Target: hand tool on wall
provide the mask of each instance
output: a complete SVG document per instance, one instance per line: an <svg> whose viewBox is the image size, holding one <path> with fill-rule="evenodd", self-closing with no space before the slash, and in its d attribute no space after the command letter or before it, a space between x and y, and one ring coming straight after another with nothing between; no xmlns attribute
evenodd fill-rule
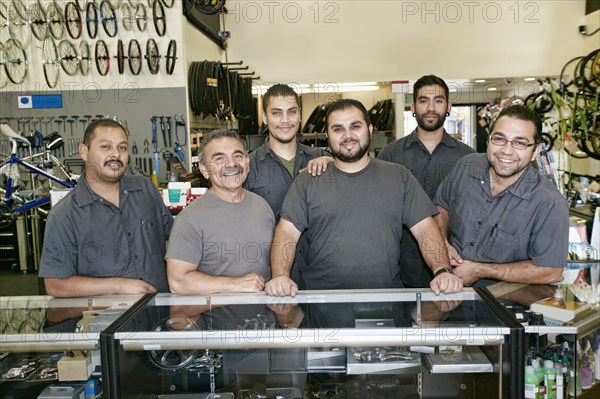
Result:
<svg viewBox="0 0 600 399"><path fill-rule="evenodd" d="M168 145L166 137L166 132L165 117L163 116L157 117L159 116L155 117L155 118L159 119L160 123L161 131L162 132L163 144L164 147L168 147Z"/></svg>
<svg viewBox="0 0 600 399"><path fill-rule="evenodd" d="M156 125L158 117L154 116L151 118L152 128L152 141L154 149L154 169L152 173L152 181L158 189L159 185L158 177L160 173L159 164L159 160L158 145L157 138ZM163 131L163 140L164 138L164 129Z"/></svg>
<svg viewBox="0 0 600 399"><path fill-rule="evenodd" d="M175 151L177 155L182 163L186 160L183 152L181 148L187 145L187 133L185 120L183 114L181 116L181 120L177 120L177 115L174 115L175 127L175 134L176 138L175 145ZM182 145L181 143L179 133L180 128L182 128L184 141Z"/></svg>
<svg viewBox="0 0 600 399"><path fill-rule="evenodd" d="M63 133L67 134L66 133L66 119L69 118L65 115L63 115L59 116L60 120L61 118L63 122L62 126L63 124ZM72 129L71 131L71 136L72 134Z"/></svg>
<svg viewBox="0 0 600 399"><path fill-rule="evenodd" d="M169 141L168 147L170 148L172 145L172 137L171 120L171 116L166 116L166 124L165 124L167 132L168 138L168 143Z"/></svg>
<svg viewBox="0 0 600 399"><path fill-rule="evenodd" d="M68 119L64 122L69 123L70 127L70 133L72 137L73 135L73 125L75 122L75 120L73 119Z"/></svg>
<svg viewBox="0 0 600 399"><path fill-rule="evenodd" d="M56 120L55 118L54 123L57 124L57 131L60 130L61 125L63 124L63 120L57 119ZM63 128L63 134L64 132L64 126Z"/></svg>

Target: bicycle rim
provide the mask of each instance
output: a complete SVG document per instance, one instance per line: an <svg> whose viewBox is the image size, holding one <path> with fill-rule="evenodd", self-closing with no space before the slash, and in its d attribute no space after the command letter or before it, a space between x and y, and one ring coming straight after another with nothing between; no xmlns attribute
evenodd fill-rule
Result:
<svg viewBox="0 0 600 399"><path fill-rule="evenodd" d="M54 1L53 1L47 5L46 14L50 33L56 40L60 40L64 35L64 26L63 13L58 4Z"/></svg>
<svg viewBox="0 0 600 399"><path fill-rule="evenodd" d="M65 39L59 43L58 48L58 52L61 66L65 72L70 76L74 76L78 73L80 65L79 64L79 60L75 46L71 42Z"/></svg>
<svg viewBox="0 0 600 399"><path fill-rule="evenodd" d="M215 14L221 11L225 3L225 0L191 0L195 8L199 11L204 14L211 15Z"/></svg>
<svg viewBox="0 0 600 399"><path fill-rule="evenodd" d="M177 48L177 44L175 39L172 39L169 43L166 56L166 71L168 75L172 75L174 71L176 61L177 57L176 58Z"/></svg>
<svg viewBox="0 0 600 399"><path fill-rule="evenodd" d="M100 75L105 76L108 74L110 67L110 58L107 45L103 40L97 40L95 48L95 60L97 69Z"/></svg>
<svg viewBox="0 0 600 399"><path fill-rule="evenodd" d="M141 47L139 43L136 39L132 39L129 43L128 48L128 61L130 70L132 74L137 76L141 72L142 66L142 56Z"/></svg>
<svg viewBox="0 0 600 399"><path fill-rule="evenodd" d="M114 37L117 35L118 27L118 23L116 15L114 8L111 3L107 0L103 0L100 5L100 17L105 33L110 37Z"/></svg>
<svg viewBox="0 0 600 399"><path fill-rule="evenodd" d="M82 31L82 23L81 14L79 8L77 4L73 2L69 2L65 7L65 23L69 36L73 39L79 39L81 35Z"/></svg>
<svg viewBox="0 0 600 399"><path fill-rule="evenodd" d="M85 76L89 74L91 67L91 61L90 46L86 41L82 40L79 46L79 62L81 74Z"/></svg>
<svg viewBox="0 0 600 399"><path fill-rule="evenodd" d="M55 88L57 84L59 75L59 68L60 60L58 59L58 55L56 45L52 36L47 36L44 40L42 49L43 57L42 59L45 78L47 83L50 88Z"/></svg>
<svg viewBox="0 0 600 399"><path fill-rule="evenodd" d="M86 26L88 33L89 37L92 39L96 38L98 31L98 12L96 4L92 1L87 3L86 10Z"/></svg>
<svg viewBox="0 0 600 399"><path fill-rule="evenodd" d="M124 47L123 42L120 38L117 43L117 53L116 57L117 61L118 72L121 76L124 72L125 59L124 52Z"/></svg>
<svg viewBox="0 0 600 399"><path fill-rule="evenodd" d="M14 84L18 84L22 83L27 75L28 63L25 51L12 39L9 39L4 46L5 62L5 71L10 81Z"/></svg>
<svg viewBox="0 0 600 399"><path fill-rule="evenodd" d="M156 41L153 39L148 39L146 46L146 57L149 70L153 75L158 74L160 67L160 55Z"/></svg>
<svg viewBox="0 0 600 399"><path fill-rule="evenodd" d="M166 31L166 22L165 11L161 0L154 0L152 7L153 11L153 21L155 29L157 33L160 37L164 36Z"/></svg>
<svg viewBox="0 0 600 399"><path fill-rule="evenodd" d="M26 49L30 42L32 33L26 20L22 19L17 15L15 13L14 17L8 19L7 21L8 29L10 37L16 41L22 49Z"/></svg>
<svg viewBox="0 0 600 399"><path fill-rule="evenodd" d="M36 2L30 9L30 14L31 14L29 22L31 30L33 34L38 40L43 41L46 36L47 36L49 27L48 27L46 15L44 10L39 2Z"/></svg>
<svg viewBox="0 0 600 399"><path fill-rule="evenodd" d="M145 5L141 3L138 3L135 9L135 15L136 23L138 30L143 31L145 31L147 26L147 11Z"/></svg>

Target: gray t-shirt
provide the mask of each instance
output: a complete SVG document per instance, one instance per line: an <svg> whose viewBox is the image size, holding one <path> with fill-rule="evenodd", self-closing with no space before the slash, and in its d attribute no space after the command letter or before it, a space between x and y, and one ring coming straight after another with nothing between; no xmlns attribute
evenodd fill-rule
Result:
<svg viewBox="0 0 600 399"><path fill-rule="evenodd" d="M531 260L536 266L565 267L568 249L568 207L565 199L547 178L530 165L516 182L499 195L492 196L490 186L489 163L485 154L472 154L464 157L458 162L455 168L444 180L439 188L434 202L449 211L449 241L464 259L478 262L507 263L526 260Z"/></svg>
<svg viewBox="0 0 600 399"><path fill-rule="evenodd" d="M270 275L269 255L275 224L275 219L272 211L265 199L244 189L244 198L238 203L224 201L209 191L204 195L194 201L177 216L171 234L166 257L198 265L198 271L212 275L238 277L253 272L259 274L268 279Z"/></svg>
<svg viewBox="0 0 600 399"><path fill-rule="evenodd" d="M410 172L402 165L371 159L367 167L356 173L344 173L331 164L323 175L315 177L303 172L296 178L289 191L282 208L281 217L293 223L299 231L306 231L309 248L307 255L307 265L302 271L300 288L305 289L400 288L398 260L400 256L400 243L403 223L410 228L425 218L437 214L436 208Z"/></svg>

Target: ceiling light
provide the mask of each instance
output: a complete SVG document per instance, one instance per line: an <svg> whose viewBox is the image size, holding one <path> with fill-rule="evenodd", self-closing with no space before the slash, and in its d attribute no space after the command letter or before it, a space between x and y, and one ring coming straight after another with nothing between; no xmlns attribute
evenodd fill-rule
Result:
<svg viewBox="0 0 600 399"><path fill-rule="evenodd" d="M527 77L529 78L524 78L524 81L534 81L537 79L534 77Z"/></svg>
<svg viewBox="0 0 600 399"><path fill-rule="evenodd" d="M486 89L489 91L495 91L499 90L495 87L490 87Z"/></svg>
<svg viewBox="0 0 600 399"><path fill-rule="evenodd" d="M478 79L474 81L477 83L483 83L487 81L484 79Z"/></svg>

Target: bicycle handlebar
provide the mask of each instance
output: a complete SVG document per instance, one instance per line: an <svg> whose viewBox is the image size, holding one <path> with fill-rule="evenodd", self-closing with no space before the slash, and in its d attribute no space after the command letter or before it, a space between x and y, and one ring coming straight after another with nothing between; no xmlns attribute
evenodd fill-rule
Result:
<svg viewBox="0 0 600 399"><path fill-rule="evenodd" d="M30 144L28 140L17 133L8 125L6 124L0 124L0 132L6 136L7 136L10 141L12 144L11 154L15 154L17 151L17 142L20 141L27 144L28 145Z"/></svg>

